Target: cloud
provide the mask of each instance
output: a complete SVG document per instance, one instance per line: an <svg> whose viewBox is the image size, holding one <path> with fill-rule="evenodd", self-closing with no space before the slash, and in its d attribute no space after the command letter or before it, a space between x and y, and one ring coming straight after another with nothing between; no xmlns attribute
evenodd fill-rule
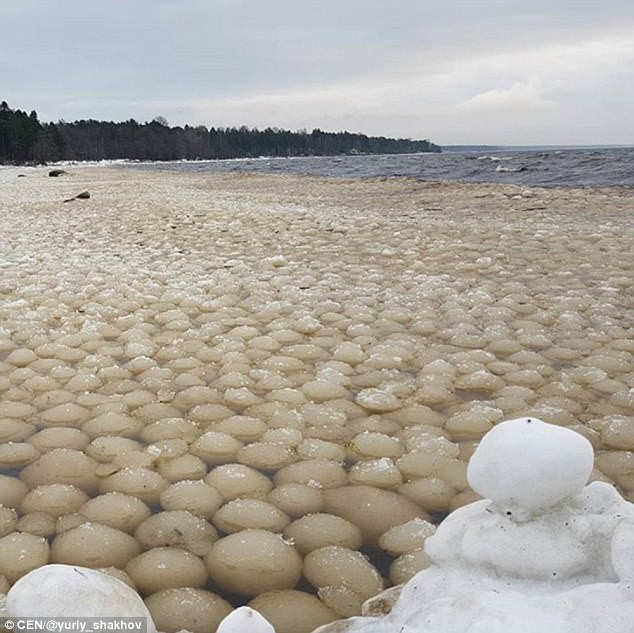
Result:
<svg viewBox="0 0 634 633"><path fill-rule="evenodd" d="M625 118L634 100L634 4L629 0L531 0L447 0L443 2L404 0L392 4L379 0L327 0L299 3L295 0L143 0L90 3L80 0L52 3L48 0L28 0L8 6L0 23L0 74L3 78L3 97L14 107L36 108L44 120L87 118L150 120L164 114L172 124L239 125L299 128L349 129L374 134L430 138L441 143L497 142L536 142L545 137L555 142L633 142L634 138L625 139Z"/></svg>
<svg viewBox="0 0 634 633"><path fill-rule="evenodd" d="M555 106L553 102L544 98L543 90L540 80L535 76L526 81L516 82L508 88L501 87L489 90L480 93L460 104L459 108L467 111L476 112L492 111L523 112L538 111Z"/></svg>

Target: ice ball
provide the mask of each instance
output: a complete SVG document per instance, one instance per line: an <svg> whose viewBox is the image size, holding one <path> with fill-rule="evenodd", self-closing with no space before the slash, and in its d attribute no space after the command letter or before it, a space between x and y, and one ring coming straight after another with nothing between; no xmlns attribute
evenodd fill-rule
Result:
<svg viewBox="0 0 634 633"><path fill-rule="evenodd" d="M341 517L325 513L315 513L301 517L286 527L284 531L285 536L292 540L298 552L303 555L327 545L337 545L357 550L362 544L362 534L358 527Z"/></svg>
<svg viewBox="0 0 634 633"><path fill-rule="evenodd" d="M46 564L49 559L50 548L47 540L29 533L12 532L0 539L0 575L4 576L12 583L32 570Z"/></svg>
<svg viewBox="0 0 634 633"><path fill-rule="evenodd" d="M197 555L206 554L210 549L212 544L217 538L217 533L213 526L204 519L184 510L173 510L158 513L150 516L141 523L135 532L135 537L145 549L165 546L183 548Z"/></svg>
<svg viewBox="0 0 634 633"><path fill-rule="evenodd" d="M122 568L127 564L129 560L140 553L140 547L136 540L130 535L117 529L97 523L87 522L57 535L51 546L51 560L58 563L75 564L90 567L104 567L111 566Z"/></svg>
<svg viewBox="0 0 634 633"><path fill-rule="evenodd" d="M594 460L593 448L589 441L579 434L564 427L548 424L536 418L525 417L504 422L493 428L482 440L469 462L467 473L468 480L473 489L481 495L494 501L500 510L510 516L524 512L542 512L580 491L587 482L592 471Z"/></svg>
<svg viewBox="0 0 634 633"><path fill-rule="evenodd" d="M160 496L160 501L161 505L164 510L185 510L190 512L195 515L205 519L211 518L220 507L223 502L221 495L211 486L206 483L202 480L183 480L173 484L163 491Z"/></svg>
<svg viewBox="0 0 634 633"><path fill-rule="evenodd" d="M205 558L212 580L224 590L241 595L253 595L277 589L292 589L302 575L302 560L296 550L279 535L260 529L247 529L220 539L213 546Z"/></svg>
<svg viewBox="0 0 634 633"><path fill-rule="evenodd" d="M371 597L383 590L383 580L374 566L359 552L341 546L331 545L313 551L306 556L304 563L304 576L315 588L334 587L341 585L354 592L363 600Z"/></svg>
<svg viewBox="0 0 634 633"><path fill-rule="evenodd" d="M188 587L168 588L159 591L146 598L145 603L150 612L158 630L167 633L173 633L184 630L194 633L215 633L219 624L232 610L231 605L219 596L206 590Z"/></svg>
<svg viewBox="0 0 634 633"><path fill-rule="evenodd" d="M139 596L131 588L121 581L107 574L88 568L71 565L51 564L35 569L15 583L7 595L7 612L12 617L138 617L147 618L147 631L151 633L156 630L152 618Z"/></svg>
<svg viewBox="0 0 634 633"><path fill-rule="evenodd" d="M172 587L203 587L207 581L208 575L207 568L200 558L187 550L168 547L158 547L144 552L129 561L126 567L127 572L143 595L154 593L160 590Z"/></svg>
<svg viewBox="0 0 634 633"><path fill-rule="evenodd" d="M249 606L264 616L273 626L276 633L310 633L320 626L338 618L337 614L329 608L314 595L302 591L292 590L279 590L261 594L249 602Z"/></svg>

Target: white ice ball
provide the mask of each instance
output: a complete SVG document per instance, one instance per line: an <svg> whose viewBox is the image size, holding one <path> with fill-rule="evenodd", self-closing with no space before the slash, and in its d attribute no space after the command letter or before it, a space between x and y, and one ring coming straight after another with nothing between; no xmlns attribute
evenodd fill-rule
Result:
<svg viewBox="0 0 634 633"><path fill-rule="evenodd" d="M248 631L250 633L275 633L273 626L260 614L253 609L247 606L242 606L235 610L222 620L217 630L217 633L244 633Z"/></svg>
<svg viewBox="0 0 634 633"><path fill-rule="evenodd" d="M470 460L467 471L468 483L479 494L494 501L499 511L511 516L520 516L546 510L580 491L587 482L593 467L594 458L592 446L588 440L572 430L559 426L548 424L538 419L526 417L501 423L486 434Z"/></svg>
<svg viewBox="0 0 634 633"><path fill-rule="evenodd" d="M151 633L156 630L150 614L139 595L125 583L107 574L91 569L74 565L50 564L34 570L17 581L10 590L7 596L6 606L9 617L141 617L147 618L147 631Z"/></svg>

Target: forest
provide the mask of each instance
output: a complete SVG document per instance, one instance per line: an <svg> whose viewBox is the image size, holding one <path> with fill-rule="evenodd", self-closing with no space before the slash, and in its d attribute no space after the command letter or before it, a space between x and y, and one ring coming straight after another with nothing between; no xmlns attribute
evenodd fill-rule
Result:
<svg viewBox="0 0 634 633"><path fill-rule="evenodd" d="M171 127L163 117L157 117L150 122L140 123L132 119L122 122L81 120L69 123L64 121L40 123L36 110L28 112L18 109L12 110L5 100L0 105L0 164L41 164L60 161L91 161L121 159L161 161L222 159L265 156L270 157L359 154L384 154L430 152L440 152L441 148L427 140L396 139L346 132L328 132L317 129L294 132L273 127L260 130L244 126L230 128L197 126Z"/></svg>

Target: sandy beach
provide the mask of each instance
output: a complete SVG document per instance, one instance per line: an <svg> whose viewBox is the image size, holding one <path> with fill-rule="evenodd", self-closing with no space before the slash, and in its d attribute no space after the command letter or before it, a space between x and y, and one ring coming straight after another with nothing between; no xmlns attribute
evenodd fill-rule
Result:
<svg viewBox="0 0 634 633"><path fill-rule="evenodd" d="M9 536L18 532L44 538L50 546L37 562L87 562L71 558L75 544L55 546L56 540L95 516L82 510L88 500L115 491L140 499L154 515L184 507L210 525L217 543L246 528L284 534L298 554L298 573L274 586L256 585L240 596L233 579L215 571L224 552L139 538L139 523L115 528L141 545L127 547L128 557L104 558L92 566L123 568L143 551L166 545L181 547L205 562L193 585L219 595L235 606L276 588L318 594L325 611L315 610L315 623L354 613L371 590L403 582L425 565L420 538L393 549L380 540L391 528L422 521L436 522L448 512L477 498L466 484L464 469L479 439L499 421L528 414L579 431L594 444L596 458L595 478L615 483L626 498L634 502L634 304L634 192L629 188L556 188L419 182L402 178L345 180L282 175L180 174L118 167L68 166L65 175L51 179L46 168L0 169L0 471L4 476L0 502L13 510L0 517L0 594L14 582ZM314 512L341 518L346 552L363 551L371 568L349 596L328 592L318 572L301 567L319 545L291 525ZM235 463L254 470L270 483L236 494L214 472ZM203 480L221 500L208 510L177 502L179 481ZM64 448L54 434L86 456L86 473L48 463L42 456ZM346 495L356 486L389 515L383 523L358 517ZM66 484L56 509L31 494L38 486ZM156 474L139 494L119 473L137 469ZM301 497L293 507L289 485L322 494L316 502ZM163 589L132 569L145 597ZM229 503L247 496L264 503L247 511ZM91 198L63 201L88 190Z"/></svg>

